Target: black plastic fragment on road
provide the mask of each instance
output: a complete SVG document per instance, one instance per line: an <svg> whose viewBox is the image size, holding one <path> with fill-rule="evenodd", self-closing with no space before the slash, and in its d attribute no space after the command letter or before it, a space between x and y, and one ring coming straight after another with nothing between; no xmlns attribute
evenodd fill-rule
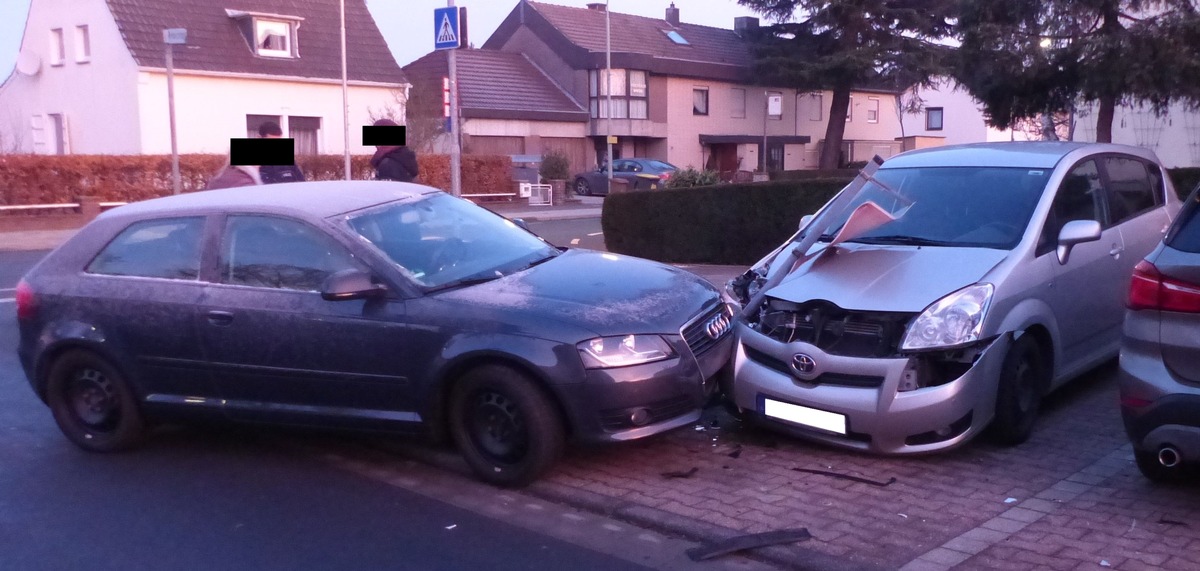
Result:
<svg viewBox="0 0 1200 571"><path fill-rule="evenodd" d="M801 468L791 468L794 471L809 473L828 476L834 478L848 480L856 482L863 483L879 487L886 487L898 480L894 477L889 478L886 482L882 482L850 475L821 470Z"/></svg>
<svg viewBox="0 0 1200 571"><path fill-rule="evenodd" d="M694 561L702 561L740 551L781 544L807 540L812 537L806 528L779 530L761 533L738 536L719 541L714 544L692 548L686 551L687 555Z"/></svg>
<svg viewBox="0 0 1200 571"><path fill-rule="evenodd" d="M1160 517L1158 523L1163 524L1188 527L1190 525L1185 522L1168 519L1164 517Z"/></svg>
<svg viewBox="0 0 1200 571"><path fill-rule="evenodd" d="M666 478L690 478L698 472L698 467L693 467L689 470L685 471L675 471L665 472L660 475Z"/></svg>
<svg viewBox="0 0 1200 571"><path fill-rule="evenodd" d="M727 456L728 456L735 459L739 458L742 452L742 448L738 446L738 448L728 453Z"/></svg>

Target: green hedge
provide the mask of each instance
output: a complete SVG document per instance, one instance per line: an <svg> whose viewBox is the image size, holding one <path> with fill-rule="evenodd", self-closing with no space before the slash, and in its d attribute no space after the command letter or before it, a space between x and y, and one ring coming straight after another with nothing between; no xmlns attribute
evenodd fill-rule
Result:
<svg viewBox="0 0 1200 571"><path fill-rule="evenodd" d="M729 184L664 191L619 193L611 195L604 201L602 224L607 247L610 251L674 263L751 264L776 247L795 231L802 216L814 212L847 183L852 178L833 178L805 180L797 178L761 183ZM1167 170L1179 195L1184 199L1200 182L1200 168L1177 168Z"/></svg>
<svg viewBox="0 0 1200 571"><path fill-rule="evenodd" d="M731 184L675 190L617 193L605 198L602 214L602 224L607 250L671 263L703 263L749 265L776 247L796 230L801 217L818 209L850 180L820 180Z"/></svg>

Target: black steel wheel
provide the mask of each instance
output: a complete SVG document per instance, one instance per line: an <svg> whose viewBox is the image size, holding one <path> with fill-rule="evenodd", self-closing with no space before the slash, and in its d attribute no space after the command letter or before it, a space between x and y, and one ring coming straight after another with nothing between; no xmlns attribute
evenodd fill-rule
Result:
<svg viewBox="0 0 1200 571"><path fill-rule="evenodd" d="M75 444L88 451L107 452L127 449L139 443L145 431L145 425L132 390L122 375L108 361L89 351L75 349L63 353L51 364L47 379L47 401L56 422L65 436Z"/></svg>
<svg viewBox="0 0 1200 571"><path fill-rule="evenodd" d="M582 196L590 196L592 193L591 187L587 180L583 178L578 178L575 182L575 194Z"/></svg>
<svg viewBox="0 0 1200 571"><path fill-rule="evenodd" d="M551 399L524 374L504 366L488 365L474 370L465 375L452 390L449 415L451 434L467 462L480 478L497 486L514 487L528 485L548 469L560 456L564 443L563 423Z"/></svg>
<svg viewBox="0 0 1200 571"><path fill-rule="evenodd" d="M1027 333L1021 336L1012 343L1002 366L996 402L996 414L991 427L992 436L999 444L1016 445L1025 442L1031 434L1043 396L1048 387L1050 374L1047 361L1034 336Z"/></svg>

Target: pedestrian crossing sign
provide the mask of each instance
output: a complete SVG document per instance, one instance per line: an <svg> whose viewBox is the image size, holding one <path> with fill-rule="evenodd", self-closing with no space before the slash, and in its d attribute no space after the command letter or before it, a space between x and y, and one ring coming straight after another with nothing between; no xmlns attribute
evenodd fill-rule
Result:
<svg viewBox="0 0 1200 571"><path fill-rule="evenodd" d="M461 33L460 33L458 8L452 6L434 9L435 41L435 50L454 49L461 47Z"/></svg>

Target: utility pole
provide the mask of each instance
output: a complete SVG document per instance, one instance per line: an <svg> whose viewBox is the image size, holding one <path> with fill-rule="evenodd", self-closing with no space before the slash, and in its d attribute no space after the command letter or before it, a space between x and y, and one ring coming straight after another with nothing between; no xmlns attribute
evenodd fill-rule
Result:
<svg viewBox="0 0 1200 571"><path fill-rule="evenodd" d="M344 180L351 180L351 161L349 148L350 144L350 134L349 115L347 69L346 39L345 0L340 0L340 32L341 54L341 81L343 108L343 123L344 129L343 133L344 149Z"/></svg>
<svg viewBox="0 0 1200 571"><path fill-rule="evenodd" d="M172 182L173 194L181 194L181 180L179 168L179 155L178 151L174 96L174 82L173 49L175 45L182 45L186 43L186 29L179 28L163 29L163 38L166 49L165 53L167 74L169 117L170 140L172 160Z"/></svg>
<svg viewBox="0 0 1200 571"><path fill-rule="evenodd" d="M607 175L609 192L612 193L613 171L613 145L612 124L613 116L611 78L611 21L609 9L609 0L606 0L605 7L606 29L606 58L605 81L607 116L607 131L606 135L607 155Z"/></svg>
<svg viewBox="0 0 1200 571"><path fill-rule="evenodd" d="M448 71L450 87L450 103L451 127L453 144L451 150L451 194L456 197L461 196L461 148L460 125L457 77L456 60L457 49L450 49L448 56ZM447 0L447 7L455 7L455 0ZM459 33L459 40L461 43L461 27Z"/></svg>

